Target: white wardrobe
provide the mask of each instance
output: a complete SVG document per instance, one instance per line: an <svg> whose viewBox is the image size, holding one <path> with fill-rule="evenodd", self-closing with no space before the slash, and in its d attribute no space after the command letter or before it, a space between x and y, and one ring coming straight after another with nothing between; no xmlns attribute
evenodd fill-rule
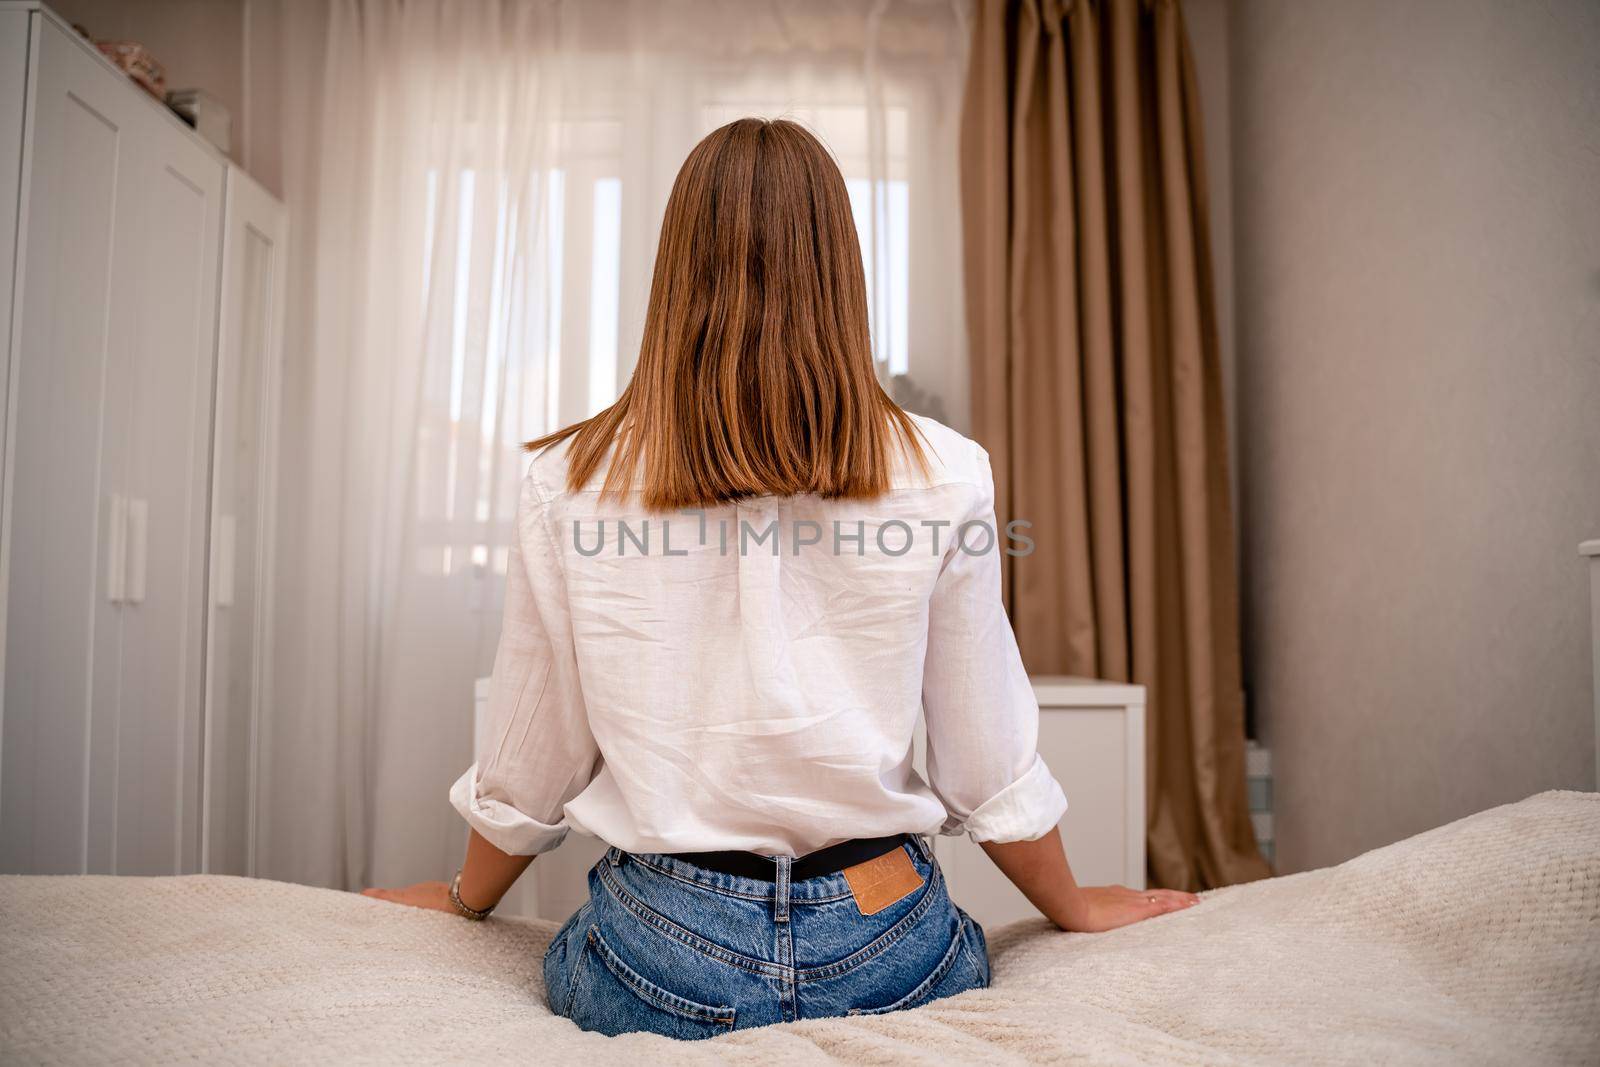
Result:
<svg viewBox="0 0 1600 1067"><path fill-rule="evenodd" d="M0 532L0 873L248 873L253 845L256 732L264 701L262 670L270 610L270 513L285 220L282 207L166 109L125 78L53 13L35 3L0 3L0 323L5 351Z"/></svg>

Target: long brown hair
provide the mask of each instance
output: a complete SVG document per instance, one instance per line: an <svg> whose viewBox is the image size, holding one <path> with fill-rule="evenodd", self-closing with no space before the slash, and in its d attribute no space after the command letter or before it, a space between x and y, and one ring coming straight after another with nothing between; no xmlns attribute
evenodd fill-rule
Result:
<svg viewBox="0 0 1600 1067"><path fill-rule="evenodd" d="M699 507L760 495L815 494L832 498L872 498L890 489L891 449L897 441L925 471L926 461L913 420L884 392L874 373L863 268L846 187L833 158L811 134L792 121L746 118L714 130L693 149L679 173L666 206L638 364L619 400L596 415L524 445L531 452L573 437L568 462L568 487L575 492L589 482L615 441L616 451L602 486L602 497L627 495L642 463L642 502L651 510Z"/></svg>

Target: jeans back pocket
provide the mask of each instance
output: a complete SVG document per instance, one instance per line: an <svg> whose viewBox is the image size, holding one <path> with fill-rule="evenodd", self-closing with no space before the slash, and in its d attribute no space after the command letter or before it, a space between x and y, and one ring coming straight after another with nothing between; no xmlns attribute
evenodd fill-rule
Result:
<svg viewBox="0 0 1600 1067"><path fill-rule="evenodd" d="M581 1028L610 1036L637 1031L649 1031L685 1041L717 1036L735 1028L736 1013L733 1007L704 1005L667 990L636 972L606 941L597 925L589 925L573 982L573 990L566 1015Z"/></svg>
<svg viewBox="0 0 1600 1067"><path fill-rule="evenodd" d="M956 925L955 935L933 970L912 990L893 1002L879 1007L860 1007L848 1009L851 1016L884 1014L911 1009L933 1001L987 985L984 975L977 970L973 950L968 941L967 921L963 915Z"/></svg>

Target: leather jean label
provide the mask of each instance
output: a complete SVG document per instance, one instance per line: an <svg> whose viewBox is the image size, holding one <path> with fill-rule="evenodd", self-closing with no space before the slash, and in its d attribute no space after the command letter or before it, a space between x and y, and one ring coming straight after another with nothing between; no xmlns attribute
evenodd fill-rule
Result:
<svg viewBox="0 0 1600 1067"><path fill-rule="evenodd" d="M919 874L906 850L902 847L863 863L846 868L842 872L850 887L859 912L864 916L873 915L901 900L924 884L923 877Z"/></svg>

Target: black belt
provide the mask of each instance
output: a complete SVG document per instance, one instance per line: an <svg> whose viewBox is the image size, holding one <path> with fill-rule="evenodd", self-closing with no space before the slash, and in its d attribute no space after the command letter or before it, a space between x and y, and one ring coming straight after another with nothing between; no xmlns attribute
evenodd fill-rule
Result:
<svg viewBox="0 0 1600 1067"><path fill-rule="evenodd" d="M794 860L790 869L790 881L796 881L832 874L888 853L910 841L911 835L901 834L887 837L851 840L827 847ZM675 858L702 868L734 876L766 881L776 881L776 864L772 857L744 851L716 851L673 854Z"/></svg>

